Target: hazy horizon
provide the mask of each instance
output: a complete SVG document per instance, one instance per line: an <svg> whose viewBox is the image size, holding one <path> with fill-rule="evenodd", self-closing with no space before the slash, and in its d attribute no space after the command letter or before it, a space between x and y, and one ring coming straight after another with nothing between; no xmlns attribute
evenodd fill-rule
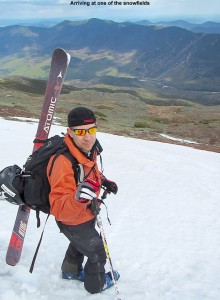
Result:
<svg viewBox="0 0 220 300"><path fill-rule="evenodd" d="M38 26L42 24L44 24L48 26L53 26L63 21L85 21L89 19L95 18L96 17L86 18L77 18L67 17L63 18L59 17L61 18L42 18L12 19L1 19L0 21L0 25L1 27L17 25L29 25ZM220 21L214 21L209 19L202 21L195 21L185 18L162 18L152 19L148 18L142 19L144 18L138 18L123 20L116 20L109 18L97 18L97 19L114 21L117 22L133 22L144 21L148 21L152 23L165 22L172 22L183 21L194 24L202 24L208 22L220 23Z"/></svg>
<svg viewBox="0 0 220 300"><path fill-rule="evenodd" d="M152 0L146 1L136 0L122 1L124 0L112 1L85 1L55 0L20 0L16 1L4 0L0 0L0 24L14 24L18 22L27 22L32 23L39 20L42 22L52 20L72 20L70 21L85 20L95 18L112 20L117 22L130 21L148 20L152 22L162 21L183 20L193 23L203 23L207 21L220 22L220 0L213 0L208 3L207 2L203 3L199 0L175 0L171 1L163 0Z"/></svg>

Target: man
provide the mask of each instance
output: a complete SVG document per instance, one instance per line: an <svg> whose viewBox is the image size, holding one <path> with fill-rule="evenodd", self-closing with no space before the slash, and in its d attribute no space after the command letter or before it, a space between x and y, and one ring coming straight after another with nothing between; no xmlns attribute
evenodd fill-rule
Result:
<svg viewBox="0 0 220 300"><path fill-rule="evenodd" d="M51 212L55 217L61 232L69 239L70 243L65 255L61 268L62 272L62 278L67 279L77 279L83 281L86 290L91 293L98 293L113 285L113 281L110 272L105 273L106 255L102 240L95 228L95 217L92 203L93 199L98 197L102 186L106 188L109 192L116 194L118 189L116 183L106 179L103 174L99 171L97 163L97 156L101 153L102 149L96 137L97 126L96 121L96 117L92 111L84 107L79 107L70 111L68 115L68 128L65 136L64 141L68 148L71 155L76 158L81 167L79 167L81 180L75 180L71 161L63 155L59 155L54 163L52 173L49 177L49 172L53 158L51 158L47 168L48 178L51 187L50 198ZM113 271L115 280L119 279L119 272ZM87 260L83 269L83 264L84 256L86 256Z"/></svg>

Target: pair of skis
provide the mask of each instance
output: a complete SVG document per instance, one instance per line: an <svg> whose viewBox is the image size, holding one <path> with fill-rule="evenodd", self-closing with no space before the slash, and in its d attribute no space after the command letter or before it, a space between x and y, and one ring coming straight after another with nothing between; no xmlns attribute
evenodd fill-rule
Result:
<svg viewBox="0 0 220 300"><path fill-rule="evenodd" d="M60 48L56 48L53 53L51 62L51 66L48 80L43 104L38 126L36 136L34 143L33 151L34 151L43 145L43 141L48 138L54 114L57 101L63 85L65 74L67 70L70 60L70 55L64 50ZM12 233L7 252L6 257L6 263L12 266L17 265L20 260L21 255L25 236L27 228L30 212L30 208L24 204L23 206L19 206L15 222Z"/></svg>

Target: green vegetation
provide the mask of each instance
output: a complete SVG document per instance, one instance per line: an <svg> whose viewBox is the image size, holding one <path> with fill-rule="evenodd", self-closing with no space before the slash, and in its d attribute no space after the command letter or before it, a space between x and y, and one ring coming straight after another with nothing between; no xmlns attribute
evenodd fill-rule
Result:
<svg viewBox="0 0 220 300"><path fill-rule="evenodd" d="M150 125L145 122L138 121L134 123L134 127L137 128L150 128Z"/></svg>
<svg viewBox="0 0 220 300"><path fill-rule="evenodd" d="M172 121L167 118L162 117L150 116L149 119L154 122L164 124L170 124Z"/></svg>
<svg viewBox="0 0 220 300"><path fill-rule="evenodd" d="M47 78L50 65L50 58L48 58L41 60L36 59L28 55L26 55L26 56L18 58L19 57L8 57L0 59L1 68L0 71L0 76L10 75L11 76L21 76L21 74L30 78L46 79ZM27 48L26 51L28 51Z"/></svg>
<svg viewBox="0 0 220 300"><path fill-rule="evenodd" d="M66 126L66 116L69 110L77 106L85 106L93 110L97 117L99 130L105 132L152 140L159 140L159 133L165 133L175 137L186 138L193 141L196 141L202 145L211 145L216 151L220 150L220 106L205 106L197 104L191 105L171 105L171 103L176 103L175 99L164 96L157 92L138 87L134 88L130 87L108 85L106 84L90 86L88 88L82 87L75 87L69 83L64 85L57 104L56 115L57 119L62 125ZM40 113L43 98L46 87L46 81L32 79L25 77L8 77L6 78L0 78L0 117L8 118L15 117L25 117L38 118ZM189 103L189 100L180 99L183 102Z"/></svg>

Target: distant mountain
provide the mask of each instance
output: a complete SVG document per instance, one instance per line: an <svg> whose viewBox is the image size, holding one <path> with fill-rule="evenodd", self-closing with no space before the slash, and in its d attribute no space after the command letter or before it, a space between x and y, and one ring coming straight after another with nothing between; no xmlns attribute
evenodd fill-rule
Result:
<svg viewBox="0 0 220 300"><path fill-rule="evenodd" d="M210 22L206 22L202 24L198 24L192 27L191 30L194 32L201 32L209 34L220 34L220 23Z"/></svg>
<svg viewBox="0 0 220 300"><path fill-rule="evenodd" d="M63 18L47 18L49 19L42 18L44 19L38 18L30 19L0 19L0 27L2 27L14 25L29 26L46 27L50 27L54 26L59 23L63 21Z"/></svg>
<svg viewBox="0 0 220 300"><path fill-rule="evenodd" d="M204 23L198 24L191 23L183 20L171 21L162 21L154 23L147 20L141 20L143 21L139 21L135 22L135 24L147 26L153 26L168 27L175 26L192 31L193 32L199 33L216 34L220 34L220 23L213 22L209 21Z"/></svg>
<svg viewBox="0 0 220 300"><path fill-rule="evenodd" d="M54 48L62 47L71 53L72 57L67 79L94 80L101 82L125 82L131 78L155 80L164 85L169 85L186 89L199 89L213 91L219 90L220 68L220 35L197 33L175 26L170 27L146 26L130 23L120 23L95 19L74 22L68 21L62 22L50 28L27 26L9 26L0 28L0 37L1 41L0 52L0 75L23 75L42 78L47 76L47 69L45 61L48 60ZM210 23L205 25L210 27Z"/></svg>

